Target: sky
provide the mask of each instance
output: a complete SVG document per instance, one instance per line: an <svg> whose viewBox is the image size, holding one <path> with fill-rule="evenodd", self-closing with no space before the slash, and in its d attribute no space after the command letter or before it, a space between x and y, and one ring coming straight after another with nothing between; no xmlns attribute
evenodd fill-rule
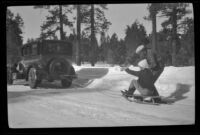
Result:
<svg viewBox="0 0 200 135"><path fill-rule="evenodd" d="M108 10L105 10L105 15L106 17L112 24L109 28L107 35L112 36L113 33L116 33L119 39L122 38L122 40L125 36L125 30L127 26L127 25L131 25L135 22L136 18L141 24L143 24L147 32L147 34L150 34L152 30L152 25L151 21L144 20L144 16L147 16L148 14L147 8L147 4L108 4ZM40 34L40 27L43 23L45 20L45 16L49 15L47 14L49 13L45 10L39 9L33 9L33 6L13 6L8 8L16 15L18 13L22 18L24 22L23 33L23 43L26 43L27 39L30 38L38 38ZM161 24L164 20L164 18L157 18L157 30L158 32L161 28ZM66 31L68 35L73 32L69 29L67 28L63 29ZM188 15L193 18L193 10L191 3L189 9L191 9L192 10L192 14ZM74 18L72 17L76 15L75 11L73 14L69 15L69 19ZM97 39L99 39L99 35L97 35ZM76 26L76 24L73 25Z"/></svg>

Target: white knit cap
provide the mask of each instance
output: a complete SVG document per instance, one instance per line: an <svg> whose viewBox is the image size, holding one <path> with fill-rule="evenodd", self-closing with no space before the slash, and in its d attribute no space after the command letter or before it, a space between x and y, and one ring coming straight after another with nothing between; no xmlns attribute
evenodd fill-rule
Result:
<svg viewBox="0 0 200 135"><path fill-rule="evenodd" d="M140 67L145 68L149 68L149 66L146 59L144 59L142 60L138 63L139 68Z"/></svg>
<svg viewBox="0 0 200 135"><path fill-rule="evenodd" d="M136 51L136 55L137 54L143 50L144 49L144 45L139 45L136 50L135 53Z"/></svg>

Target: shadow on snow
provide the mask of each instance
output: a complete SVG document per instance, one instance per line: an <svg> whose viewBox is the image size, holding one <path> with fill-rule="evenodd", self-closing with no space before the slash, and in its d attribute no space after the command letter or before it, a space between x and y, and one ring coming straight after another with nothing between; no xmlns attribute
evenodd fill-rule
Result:
<svg viewBox="0 0 200 135"><path fill-rule="evenodd" d="M169 103L173 103L184 99L188 97L183 95L190 91L190 89L191 85L178 83L176 85L176 90L167 97L164 97L164 100L168 101Z"/></svg>

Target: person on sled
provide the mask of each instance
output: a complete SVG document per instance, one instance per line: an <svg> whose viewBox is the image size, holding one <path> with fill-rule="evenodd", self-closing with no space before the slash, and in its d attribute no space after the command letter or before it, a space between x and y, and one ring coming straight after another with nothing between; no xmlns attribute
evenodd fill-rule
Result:
<svg viewBox="0 0 200 135"><path fill-rule="evenodd" d="M145 79L146 82L147 80L150 81L151 85L150 84L151 88L148 86L153 93L149 94L152 96L159 96L159 94L154 85L154 84L160 75L163 71L164 69L164 65L162 61L158 59L156 54L151 51L151 50L146 48L144 45L140 45L136 50L135 54L139 57L134 61L134 65L136 63L140 64L137 62L143 60L143 64L145 59L146 63L145 70L141 72L145 72L145 74L141 76L142 77L137 80L133 79L130 84L129 89L125 91L124 92L127 97L132 97L134 92L137 88L134 86L139 86L135 83L137 83L144 87L145 84L140 84L140 83L144 81L140 81L141 79L148 78L148 76L152 76L153 77L149 79ZM124 70L127 71L129 71L129 69ZM146 78L145 76L146 73Z"/></svg>
<svg viewBox="0 0 200 135"><path fill-rule="evenodd" d="M146 59L141 60L138 64L139 69L140 67L140 71L137 71L131 70L128 68L122 68L123 71L124 69L127 73L138 77L138 80L134 79L132 81L129 87L129 89L132 89L133 94L137 88L138 92L139 91L142 96L155 96L156 91L157 91L154 85L154 81L153 77L154 78L153 74L149 68L149 66ZM126 91L125 94L126 96ZM130 95L129 97L131 97Z"/></svg>

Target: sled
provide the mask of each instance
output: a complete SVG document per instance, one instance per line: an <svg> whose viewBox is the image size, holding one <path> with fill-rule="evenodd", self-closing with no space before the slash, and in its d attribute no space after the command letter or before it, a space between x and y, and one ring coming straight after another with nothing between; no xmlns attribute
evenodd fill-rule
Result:
<svg viewBox="0 0 200 135"><path fill-rule="evenodd" d="M160 96L145 96L138 94L133 94L133 96L132 97L128 97L126 96L124 91L121 91L123 97L130 102L133 102L142 104L157 105L164 104L168 104L168 102L163 100L162 101L162 97ZM161 100L160 102L155 102L155 98L161 98ZM146 97L147 99L147 97L151 99L149 100L145 100Z"/></svg>

